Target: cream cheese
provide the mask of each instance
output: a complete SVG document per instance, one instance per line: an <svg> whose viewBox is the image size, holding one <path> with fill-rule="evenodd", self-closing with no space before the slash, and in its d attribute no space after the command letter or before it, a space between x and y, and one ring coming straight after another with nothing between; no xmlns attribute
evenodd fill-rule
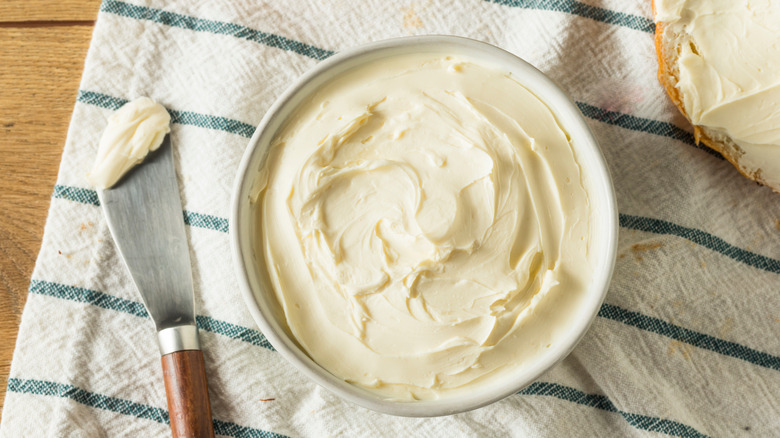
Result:
<svg viewBox="0 0 780 438"><path fill-rule="evenodd" d="M462 58L428 55L401 55L352 70L323 88L297 108L273 141L253 199L258 205L260 235L257 250L263 253L270 279L291 334L313 360L338 377L391 399L408 400L437 398L466 391L530 365L565 334L592 280L590 242L591 211L580 168L568 136L545 103L506 73Z"/></svg>
<svg viewBox="0 0 780 438"><path fill-rule="evenodd" d="M157 149L161 144L166 134L170 132L170 115L163 106L146 97L139 97L123 106L109 117L107 125L100 140L97 156L92 169L88 175L88 179L91 184L100 189L106 189L111 187L128 171L143 160L149 152Z"/></svg>
<svg viewBox="0 0 780 438"><path fill-rule="evenodd" d="M750 173L762 168L761 177L776 188L780 182L780 3L772 0L656 0L656 20L667 26L670 33L679 35L680 43L678 88L686 111L692 123L705 126L721 134L728 135L744 153L738 160Z"/></svg>

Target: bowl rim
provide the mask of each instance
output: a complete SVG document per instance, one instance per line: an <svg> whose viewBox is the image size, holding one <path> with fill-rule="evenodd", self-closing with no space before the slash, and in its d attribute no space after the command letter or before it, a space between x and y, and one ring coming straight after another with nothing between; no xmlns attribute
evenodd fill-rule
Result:
<svg viewBox="0 0 780 438"><path fill-rule="evenodd" d="M574 102L555 82L522 58L492 44L469 38L447 35L427 35L391 38L361 45L340 52L320 62L294 81L270 106L250 139L240 162L234 183L230 209L229 230L234 269L243 300L254 320L268 341L283 357L311 380L345 400L375 411L398 416L415 417L431 417L455 414L483 407L515 393L529 385L569 355L591 326L606 296L614 269L617 254L618 214L614 185L601 148ZM280 111L311 81L343 63L384 50L398 50L408 47L435 46L438 45L460 46L466 49L484 51L485 55L517 66L511 73L535 95L541 88L529 88L521 78L530 76L543 87L546 98L539 97L557 118L563 113L568 114L570 120L563 126L569 134L575 131L578 145L574 152L588 151L590 161L587 173L592 174L592 189L604 194L605 213L600 218L608 222L604 227L604 252L597 262L604 266L595 272L590 292L600 296L583 300L588 307L577 312L578 320L567 337L561 339L557 354L544 355L525 372L522 379L513 379L514 384L505 385L508 389L487 393L480 391L471 399L461 395L434 400L406 402L388 399L340 379L323 368L312 359L285 334L280 335L271 320L261 310L250 283L246 260L243 256L243 245L252 245L247 237L240 235L242 220L239 214L247 197L246 191L252 187L250 177L259 171L250 167L256 154L263 152L258 140ZM550 96L555 100L555 109L551 107ZM515 76L517 70L524 74Z"/></svg>

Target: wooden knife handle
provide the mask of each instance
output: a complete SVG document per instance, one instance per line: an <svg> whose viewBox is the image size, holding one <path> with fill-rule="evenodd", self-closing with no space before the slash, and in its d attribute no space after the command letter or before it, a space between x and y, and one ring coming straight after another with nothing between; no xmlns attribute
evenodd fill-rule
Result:
<svg viewBox="0 0 780 438"><path fill-rule="evenodd" d="M209 399L203 355L201 350L187 350L174 352L161 357L171 427L174 438L185 437L214 437L211 409Z"/></svg>

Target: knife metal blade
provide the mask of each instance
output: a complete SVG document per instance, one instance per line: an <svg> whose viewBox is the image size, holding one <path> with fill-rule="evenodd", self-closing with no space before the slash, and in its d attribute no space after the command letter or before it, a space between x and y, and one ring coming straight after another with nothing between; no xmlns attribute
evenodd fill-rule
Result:
<svg viewBox="0 0 780 438"><path fill-rule="evenodd" d="M121 256L128 268L146 307L155 324L158 331L182 325L195 325L193 286L188 244L186 239L180 195L174 167L170 135L166 135L165 139L160 147L148 155L145 160L130 171L112 188L97 191L107 220L108 226Z"/></svg>

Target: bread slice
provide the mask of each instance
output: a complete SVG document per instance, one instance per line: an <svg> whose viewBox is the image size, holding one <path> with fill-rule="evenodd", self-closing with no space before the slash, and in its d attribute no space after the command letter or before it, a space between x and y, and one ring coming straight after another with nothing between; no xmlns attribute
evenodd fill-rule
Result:
<svg viewBox="0 0 780 438"><path fill-rule="evenodd" d="M659 67L658 76L660 82L666 90L672 101L687 119L691 120L684 106L682 97L677 86L679 79L679 71L678 60L680 53L680 46L685 40L666 27L656 19L655 44ZM762 169L749 168L740 161L745 152L728 135L701 125L696 125L692 122L696 144L702 143L721 154L745 176L780 193L780 183L771 183L764 177ZM656 18L656 0L653 0L653 13Z"/></svg>

